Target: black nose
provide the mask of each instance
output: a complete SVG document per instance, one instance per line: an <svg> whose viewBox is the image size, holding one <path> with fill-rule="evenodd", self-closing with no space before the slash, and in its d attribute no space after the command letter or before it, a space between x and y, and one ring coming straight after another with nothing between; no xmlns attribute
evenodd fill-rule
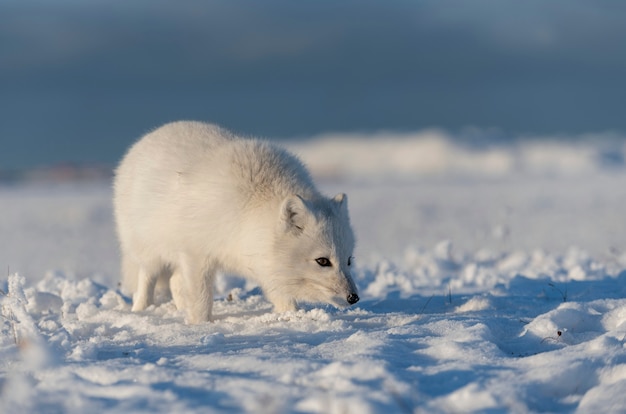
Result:
<svg viewBox="0 0 626 414"><path fill-rule="evenodd" d="M352 305L353 304L357 303L359 301L359 297L357 294L353 293L352 293L348 295L347 299L348 303Z"/></svg>

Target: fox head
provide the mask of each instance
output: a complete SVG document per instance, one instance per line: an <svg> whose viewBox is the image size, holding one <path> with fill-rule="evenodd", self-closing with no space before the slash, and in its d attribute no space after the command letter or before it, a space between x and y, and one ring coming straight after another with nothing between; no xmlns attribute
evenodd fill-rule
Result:
<svg viewBox="0 0 626 414"><path fill-rule="evenodd" d="M292 195L285 198L280 205L274 248L277 260L276 267L273 271L277 279L273 286L276 291L269 296L283 295L282 300L294 302L322 302L332 304L338 307L343 307L356 303L359 299L356 286L352 278L351 271L355 241L348 214L346 194L339 194L332 199L323 198L312 200L306 200L298 195Z"/></svg>

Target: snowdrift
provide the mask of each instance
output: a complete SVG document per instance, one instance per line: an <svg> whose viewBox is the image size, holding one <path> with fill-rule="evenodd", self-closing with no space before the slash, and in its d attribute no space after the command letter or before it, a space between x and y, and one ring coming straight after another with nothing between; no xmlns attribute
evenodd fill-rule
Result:
<svg viewBox="0 0 626 414"><path fill-rule="evenodd" d="M499 177L514 174L541 176L550 175L579 175L616 168L621 169L625 167L626 147L623 137L610 133L586 135L568 139L553 137L523 137L498 140L489 139L486 131L469 131L465 137L455 136L441 130L426 130L415 133L335 134L320 135L309 140L291 142L286 144L302 157L316 176L336 179L340 178L359 179L371 181L412 179L421 177L460 176Z"/></svg>

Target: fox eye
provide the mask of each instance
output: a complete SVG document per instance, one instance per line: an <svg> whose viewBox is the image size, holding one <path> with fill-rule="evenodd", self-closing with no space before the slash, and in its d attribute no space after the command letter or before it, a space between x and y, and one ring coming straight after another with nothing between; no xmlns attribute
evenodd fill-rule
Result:
<svg viewBox="0 0 626 414"><path fill-rule="evenodd" d="M352 262L352 257L349 257L348 260L347 265L350 266L351 266Z"/></svg>
<svg viewBox="0 0 626 414"><path fill-rule="evenodd" d="M328 267L332 266L332 264L330 260L328 258L324 257L321 257L314 260L318 263L317 264L323 267Z"/></svg>

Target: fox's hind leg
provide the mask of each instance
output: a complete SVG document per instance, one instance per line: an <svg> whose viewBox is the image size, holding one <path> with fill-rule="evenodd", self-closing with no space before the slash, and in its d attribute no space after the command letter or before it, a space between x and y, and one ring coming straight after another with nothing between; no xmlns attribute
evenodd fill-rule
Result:
<svg viewBox="0 0 626 414"><path fill-rule="evenodd" d="M170 291L175 305L178 310L182 311L186 311L185 300L185 288L183 279L182 274L179 270L175 270L172 274L169 282L170 286Z"/></svg>
<svg viewBox="0 0 626 414"><path fill-rule="evenodd" d="M160 271L150 271L144 266L140 266L138 270L136 289L133 296L133 302L132 311L142 311L152 304L154 300L154 293L157 280L160 274Z"/></svg>
<svg viewBox="0 0 626 414"><path fill-rule="evenodd" d="M202 267L196 260L186 255L181 255L179 266L174 272L170 281L170 289L177 309L186 311L187 323L194 324L210 321L212 312L213 300L213 283L216 270L216 266L207 261Z"/></svg>

